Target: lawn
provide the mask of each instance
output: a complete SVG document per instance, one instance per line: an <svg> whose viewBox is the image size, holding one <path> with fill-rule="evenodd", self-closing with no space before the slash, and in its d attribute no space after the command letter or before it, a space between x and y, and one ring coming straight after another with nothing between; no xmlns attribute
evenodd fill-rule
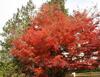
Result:
<svg viewBox="0 0 100 77"><path fill-rule="evenodd" d="M3 74L1 70L0 73L0 77L3 77Z"/></svg>

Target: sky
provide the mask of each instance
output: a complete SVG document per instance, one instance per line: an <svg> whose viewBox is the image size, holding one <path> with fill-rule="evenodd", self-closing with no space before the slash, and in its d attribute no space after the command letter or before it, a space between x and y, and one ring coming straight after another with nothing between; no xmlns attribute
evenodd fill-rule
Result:
<svg viewBox="0 0 100 77"><path fill-rule="evenodd" d="M0 34L2 31L2 27L4 26L5 22L13 16L13 14L17 12L17 8L21 8L23 4L23 6L25 6L28 0L0 0ZM100 1L98 0L67 0L66 5L65 5L68 9L69 13L72 13L74 8L74 10L78 10L82 11L82 10L87 8L88 9L92 8L93 6L97 5L99 12L100 10ZM35 3L36 8L39 8L43 3L47 1L48 0L33 0L34 5ZM1 36L0 38L1 40Z"/></svg>

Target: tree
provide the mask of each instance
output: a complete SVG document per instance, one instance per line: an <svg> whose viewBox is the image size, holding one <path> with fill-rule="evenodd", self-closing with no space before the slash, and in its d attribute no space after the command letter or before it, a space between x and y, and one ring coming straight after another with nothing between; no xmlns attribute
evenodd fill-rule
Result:
<svg viewBox="0 0 100 77"><path fill-rule="evenodd" d="M20 11L19 8L17 12L17 13L12 16L14 17L8 20L3 28L4 33L3 31L2 36L4 37L4 41L1 41L2 51L4 52L8 52L11 46L11 41L16 38L20 36L20 35L24 33L24 31L23 33L24 29L26 29L29 25L28 26L29 22L30 24L31 18L29 18L33 16L34 6L31 0L28 0L30 1L26 3L28 4L24 7L23 5Z"/></svg>
<svg viewBox="0 0 100 77"><path fill-rule="evenodd" d="M18 61L17 63L16 60L11 58L10 54L9 56L9 51L11 47L11 41L17 38L25 32L23 31L29 27L29 23L31 22L31 17L33 17L34 11L34 6L31 0L30 0L28 1L26 6L22 6L22 8L21 9L17 9L17 13L12 16L14 17L8 20L3 28L3 31L2 36L4 37L4 41L0 41L0 45L2 46L2 51L1 49L0 53L2 56L1 57L2 61L1 59L0 63L2 63L2 65L4 72L3 73L8 75L8 72L10 76L16 72L16 69L19 69L15 67L18 65ZM11 71L13 68L13 72ZM5 75L4 77L6 77ZM18 70L17 71L18 73Z"/></svg>
<svg viewBox="0 0 100 77"><path fill-rule="evenodd" d="M65 0L51 0L50 3L57 4L60 9L65 13L67 13L67 9L65 9Z"/></svg>
<svg viewBox="0 0 100 77"><path fill-rule="evenodd" d="M11 44L12 40L16 39L21 36L21 35L25 33L25 29L26 29L31 25L29 25L31 21L31 17L33 17L34 11L34 6L31 0L29 0L29 1L26 6L22 6L22 8L21 9L17 9L17 13L13 15L13 18L9 19L3 28L4 33L3 31L2 36L4 37L4 41L1 41L2 48L3 48L0 54L2 54L3 64L4 66L3 67L7 68L7 70L3 69L5 72L4 72L6 75L6 72L9 72L10 75L10 73L13 74L13 73L9 71L12 70L8 67L12 65L10 64L15 65L17 63L18 64L16 60L14 59L13 61L12 56L11 58L9 54L10 48L13 46ZM16 70L16 68L11 68L14 70ZM59 3L60 1L59 5L60 3L63 4L62 3L60 0ZM62 5L63 7L61 8L64 8L64 6ZM54 2L55 4L55 1Z"/></svg>
<svg viewBox="0 0 100 77"><path fill-rule="evenodd" d="M50 4L52 5L46 4L44 4L41 9L40 11L32 21L31 26L26 30L25 31L26 33L22 35L22 36L15 40L13 40L12 45L11 53L13 57L14 57L24 65L25 67L23 71L24 72L29 72L30 76L31 77L64 77L66 71L72 71L89 69L90 70L94 69L100 66L100 35L100 31L97 26L99 21L98 19L94 22L95 17L91 16L88 16L88 14L86 11L82 12L74 12L74 15L70 16L68 16L62 12L63 11L59 9L56 4ZM94 15L97 16L98 18L98 15Z"/></svg>
<svg viewBox="0 0 100 77"><path fill-rule="evenodd" d="M23 5L20 11L19 9L18 9L16 14L13 15L13 19L12 17L11 19L7 21L6 25L3 27L4 35L7 39L11 39L12 38L13 39L17 37L21 34L22 34L22 31L26 28L28 28L26 27L30 25L28 25L30 22L30 17L34 16L33 15L34 6L31 0L28 0L30 1L26 3L28 4L24 7Z"/></svg>

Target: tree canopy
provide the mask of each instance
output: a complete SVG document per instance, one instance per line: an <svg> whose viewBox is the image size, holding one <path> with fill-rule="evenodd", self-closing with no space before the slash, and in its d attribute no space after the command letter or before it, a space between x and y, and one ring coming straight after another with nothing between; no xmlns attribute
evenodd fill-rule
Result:
<svg viewBox="0 0 100 77"><path fill-rule="evenodd" d="M87 69L91 70L96 68L100 66L100 33L98 28L97 30L97 26L99 21L98 19L96 22L93 21L97 15L96 14L94 18L91 14L91 16L88 16L88 12L85 11L83 12L76 11L72 16L67 16L62 10L58 8L56 4L44 4L41 9L40 12L39 11L34 19L33 17L33 19L30 25L31 25L25 32L22 36L15 40L13 40L12 45L11 52L12 56L19 60L22 64L24 64L26 68L22 71L26 72L30 71L31 75L31 76L36 77L63 77L62 74L61 75L57 73L61 73L61 70L64 71L68 71L83 70Z"/></svg>

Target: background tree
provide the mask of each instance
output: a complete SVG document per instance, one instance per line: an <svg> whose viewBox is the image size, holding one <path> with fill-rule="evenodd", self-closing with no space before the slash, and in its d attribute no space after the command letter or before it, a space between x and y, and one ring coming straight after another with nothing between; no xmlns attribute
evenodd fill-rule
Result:
<svg viewBox="0 0 100 77"><path fill-rule="evenodd" d="M16 14L13 15L13 19L12 17L11 19L7 21L6 25L3 27L4 35L7 39L13 38L11 39L13 39L17 37L21 34L22 34L24 29L27 28L27 27L30 22L30 17L32 17L33 16L34 6L31 0L28 0L30 1L26 3L28 4L24 7L23 5L22 8L20 10L18 9Z"/></svg>
<svg viewBox="0 0 100 77"><path fill-rule="evenodd" d="M65 7L65 0L51 0L51 2L49 3L57 4L60 9L65 13L67 13L67 9Z"/></svg>
<svg viewBox="0 0 100 77"><path fill-rule="evenodd" d="M0 51L1 57L2 60L0 61L3 73L5 74L7 74L3 77L7 77L9 76L5 76L8 75L12 76L10 75L15 73L14 72L17 70L16 69L18 69L16 64L16 63L19 64L17 62L10 57L9 52L9 51L11 47L11 41L15 39L16 38L17 38L24 33L24 30L28 27L31 20L31 17L33 17L34 7L33 2L32 4L32 0L30 0L28 1L26 6L22 6L22 8L21 9L17 9L17 13L12 16L14 17L8 20L3 28L3 32L2 35L4 38L3 42L2 40L1 42L2 50ZM12 69L13 71L13 72L11 71ZM18 70L17 71L20 71Z"/></svg>

